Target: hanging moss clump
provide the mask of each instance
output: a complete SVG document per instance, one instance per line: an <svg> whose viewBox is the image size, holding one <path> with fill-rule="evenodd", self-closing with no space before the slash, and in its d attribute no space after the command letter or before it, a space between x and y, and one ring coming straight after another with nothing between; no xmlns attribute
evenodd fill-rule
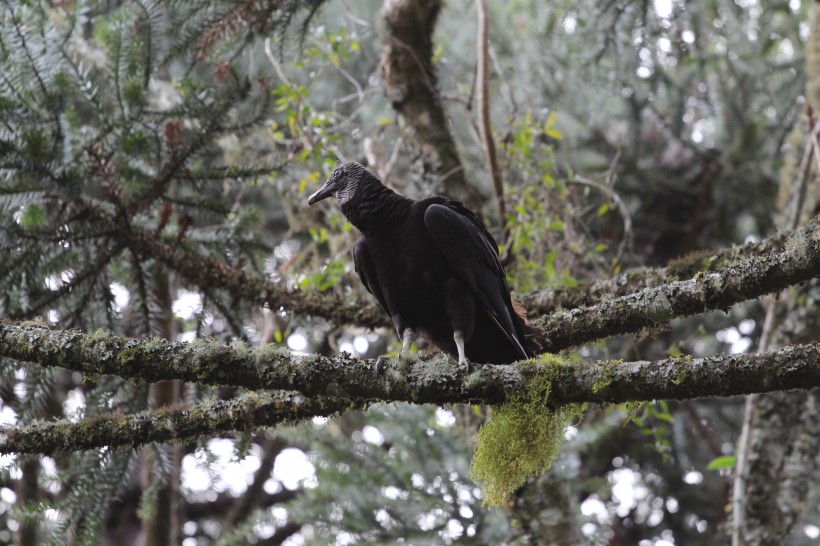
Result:
<svg viewBox="0 0 820 546"><path fill-rule="evenodd" d="M510 494L528 478L547 472L556 458L563 439L566 427L581 416L583 410L581 405L547 406L553 383L560 376L560 372L566 365L565 361L556 355L544 355L536 362L542 369L532 378L525 393L517 395L504 404L493 407L490 421L482 425L477 435L475 452L469 476L481 486L485 504L494 507L504 506Z"/></svg>

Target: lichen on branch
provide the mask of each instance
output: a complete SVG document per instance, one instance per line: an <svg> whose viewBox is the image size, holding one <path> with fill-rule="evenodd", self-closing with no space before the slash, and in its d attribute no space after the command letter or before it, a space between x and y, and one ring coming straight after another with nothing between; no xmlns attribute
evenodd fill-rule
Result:
<svg viewBox="0 0 820 546"><path fill-rule="evenodd" d="M35 422L24 426L0 428L0 453L32 453L51 454L57 452L71 452L102 447L137 446L150 442L180 442L204 436L212 437L220 433L255 429L298 421L319 416L330 416L355 407L349 400L334 398L307 398L297 393L261 391L245 393L233 399L207 401L191 407L166 407L130 415L97 415L75 422L63 420L47 422Z"/></svg>
<svg viewBox="0 0 820 546"><path fill-rule="evenodd" d="M284 347L270 344L255 349L240 343L230 345L204 340L187 344L153 339L124 338L101 332L89 335L74 331L52 331L39 324L0 323L0 357L30 362L45 366L57 366L91 375L110 374L134 380L151 382L175 379L212 385L231 385L257 390L290 390L312 397L330 396L363 401L384 401L443 404L452 403L475 403L498 404L523 391L542 366L478 365L469 373L445 355L416 359L389 360L379 374L375 361L358 359L345 354L334 357L315 355L294 355ZM724 396L795 389L808 389L820 386L820 344L789 346L774 352L759 354L718 355L706 358L679 357L653 362L568 362L561 370L561 380L552 385L550 398L554 404L593 402L606 403L660 399L685 399L709 396Z"/></svg>
<svg viewBox="0 0 820 546"><path fill-rule="evenodd" d="M542 345L545 351L553 352L613 335L633 333L665 323L674 318L702 313L711 310L724 310L739 302L760 297L806 281L820 275L820 222L813 222L809 228L797 230L784 242L782 251L774 251L735 262L718 269L696 274L689 280L674 281L617 298L608 299L596 305L556 312L535 322L546 330Z"/></svg>

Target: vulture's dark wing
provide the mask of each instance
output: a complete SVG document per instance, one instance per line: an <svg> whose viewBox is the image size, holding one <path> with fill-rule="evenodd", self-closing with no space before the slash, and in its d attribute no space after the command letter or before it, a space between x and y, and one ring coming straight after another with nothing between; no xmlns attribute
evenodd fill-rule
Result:
<svg viewBox="0 0 820 546"><path fill-rule="evenodd" d="M459 277L475 295L479 304L496 323L510 343L519 350L522 358L529 358L517 336L512 315L513 311L504 271L499 258L496 243L475 215L459 203L450 202L446 204L432 204L426 210L424 218L425 226L435 242Z"/></svg>
<svg viewBox="0 0 820 546"><path fill-rule="evenodd" d="M363 284L370 293L375 296L380 306L384 311L389 313L385 298L379 285L375 268L365 242L362 238L356 244L353 249L354 267L360 278Z"/></svg>

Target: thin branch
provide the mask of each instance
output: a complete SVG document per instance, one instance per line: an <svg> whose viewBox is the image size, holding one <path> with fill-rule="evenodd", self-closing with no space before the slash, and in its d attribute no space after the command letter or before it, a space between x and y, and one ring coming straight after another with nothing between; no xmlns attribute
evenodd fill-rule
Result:
<svg viewBox="0 0 820 546"><path fill-rule="evenodd" d="M489 16L486 0L476 0L476 4L478 16L477 41L476 75L477 81L477 111L479 119L479 132L487 170L492 180L499 210L500 223L505 241L507 237L506 222L506 208L503 183L491 127L489 97Z"/></svg>
<svg viewBox="0 0 820 546"><path fill-rule="evenodd" d="M627 206L616 191L610 186L582 176L576 175L566 181L589 186L599 190L615 203L622 218L624 231L623 236L618 248L618 252L613 261L619 264L626 248L630 248L633 236L632 227L632 218Z"/></svg>
<svg viewBox="0 0 820 546"><path fill-rule="evenodd" d="M287 85L291 87L291 82L282 69L281 65L276 58L271 49L271 41L270 37L265 39L264 46L264 51L268 59L275 71L280 80Z"/></svg>
<svg viewBox="0 0 820 546"><path fill-rule="evenodd" d="M87 374L109 374L150 382L176 379L213 385L231 385L253 389L298 391L309 397L333 396L367 402L380 401L423 403L502 403L509 395L521 392L535 375L547 371L554 378L550 400L556 404L587 402L604 403L659 399L685 399L709 396L723 396L794 389L809 389L820 386L820 344L799 345L764 354L719 355L695 360L688 356L653 362L567 362L560 365L529 363L525 365L482 365L470 374L444 355L421 359L391 359L378 374L376 361L356 359L345 353L336 357L315 355L295 356L285 348L271 345L254 348L241 344L229 346L213 341L200 341L188 344L152 339L136 339L113 336L103 332L88 335L75 331L51 331L38 324L21 324L0 324L0 357L37 363L43 366L57 366ZM279 400L278 407L299 414L300 408Z"/></svg>
<svg viewBox="0 0 820 546"><path fill-rule="evenodd" d="M262 277L250 275L244 271L221 262L204 257L181 245L168 243L150 232L133 228L129 232L119 234L127 245L145 258L153 258L176 272L187 282L204 290L226 290L234 299L266 305L275 311L282 309L304 315L324 318L342 324L353 324L366 327L390 326L389 319L377 305L357 298L308 292L288 289L285 284Z"/></svg>
<svg viewBox="0 0 820 546"><path fill-rule="evenodd" d="M249 430L307 419L318 416L330 416L350 409L352 405L349 400L334 398L310 399L292 392L248 392L234 399L210 401L191 407L169 407L127 415L99 415L76 422L65 421L39 422L24 426L0 429L0 453L37 453L48 454L106 447L126 446L134 447L151 442L183 442L202 436L214 436L222 432Z"/></svg>

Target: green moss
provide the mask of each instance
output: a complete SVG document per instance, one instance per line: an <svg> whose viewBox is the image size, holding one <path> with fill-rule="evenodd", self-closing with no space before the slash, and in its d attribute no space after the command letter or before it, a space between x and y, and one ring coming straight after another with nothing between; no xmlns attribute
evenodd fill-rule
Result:
<svg viewBox="0 0 820 546"><path fill-rule="evenodd" d="M258 360L260 362L277 362L281 360L289 358L291 355L289 350L285 346L274 343L267 343L257 348Z"/></svg>
<svg viewBox="0 0 820 546"><path fill-rule="evenodd" d="M691 368L687 365L691 358L690 354L685 357L678 359L676 372L675 377L671 382L676 385L680 385L686 381L691 374Z"/></svg>
<svg viewBox="0 0 820 546"><path fill-rule="evenodd" d="M253 356L253 350L248 344L241 340L237 339L231 343L231 347L235 352L238 358L243 359L248 359Z"/></svg>
<svg viewBox="0 0 820 546"><path fill-rule="evenodd" d="M699 274L710 270L714 264L714 250L696 250L685 255L671 260L667 265L667 270L671 276L682 279L692 278Z"/></svg>
<svg viewBox="0 0 820 546"><path fill-rule="evenodd" d="M140 346L136 346L123 347L119 354L119 362L123 370L127 370L140 360L142 350Z"/></svg>
<svg viewBox="0 0 820 546"><path fill-rule="evenodd" d="M638 412L648 403L644 401L630 401L619 404L626 412L625 425L629 423L634 421L636 417Z"/></svg>
<svg viewBox="0 0 820 546"><path fill-rule="evenodd" d="M22 321L20 324L21 328L44 329L42 328L49 329L49 326L46 322L42 316L37 316L30 320Z"/></svg>
<svg viewBox="0 0 820 546"><path fill-rule="evenodd" d="M614 372L618 364L622 364L623 360L613 360L611 361L598 361L597 366L601 370L599 379L593 383L592 390L593 393L597 394L607 389L614 379Z"/></svg>
<svg viewBox="0 0 820 546"><path fill-rule="evenodd" d="M110 332L100 328L96 330L92 333L88 335L89 342L95 344L101 342L107 342L111 341L112 337Z"/></svg>
<svg viewBox="0 0 820 546"><path fill-rule="evenodd" d="M556 355L543 355L538 361L540 368L530 380L526 392L493 409L492 420L482 426L478 433L470 477L478 483L482 489L485 504L496 507L504 505L509 495L528 478L547 472L556 457L563 439L566 426L579 417L582 410L576 405L549 407L548 402L554 380L558 379L566 366L566 362Z"/></svg>

